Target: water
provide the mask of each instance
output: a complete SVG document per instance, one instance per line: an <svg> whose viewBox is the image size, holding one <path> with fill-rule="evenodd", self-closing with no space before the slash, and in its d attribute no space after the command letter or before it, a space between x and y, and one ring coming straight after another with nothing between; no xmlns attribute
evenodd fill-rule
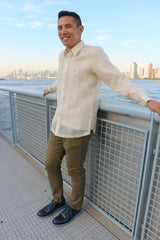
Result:
<svg viewBox="0 0 160 240"><path fill-rule="evenodd" d="M30 90L28 89L37 90L41 90L43 93L43 90L48 88L55 80L56 79L8 79L0 81L0 88L1 86L6 87L15 87L21 89ZM152 98L152 99L160 102L160 81L152 80L132 80L133 84L134 84L139 88L140 88L144 89L148 97ZM119 93L116 93L109 88L109 87L104 84L103 83L100 92L100 98L101 100L105 100L123 102L132 102L130 101L132 100L123 98Z"/></svg>

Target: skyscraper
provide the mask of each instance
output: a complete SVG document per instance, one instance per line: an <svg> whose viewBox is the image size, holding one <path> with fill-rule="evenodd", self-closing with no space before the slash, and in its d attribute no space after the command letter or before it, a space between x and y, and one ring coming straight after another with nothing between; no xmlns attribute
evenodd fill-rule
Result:
<svg viewBox="0 0 160 240"><path fill-rule="evenodd" d="M131 62L130 69L130 78L133 79L137 79L137 65L134 61L132 64Z"/></svg>
<svg viewBox="0 0 160 240"><path fill-rule="evenodd" d="M139 79L143 79L144 77L144 68L140 68L139 77Z"/></svg>
<svg viewBox="0 0 160 240"><path fill-rule="evenodd" d="M151 62L148 66L147 73L147 78L152 78L152 68L153 66Z"/></svg>

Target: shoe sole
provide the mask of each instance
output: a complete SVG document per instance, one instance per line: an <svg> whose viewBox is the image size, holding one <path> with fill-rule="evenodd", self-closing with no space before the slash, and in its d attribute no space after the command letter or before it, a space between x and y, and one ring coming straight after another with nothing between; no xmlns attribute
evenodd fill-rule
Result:
<svg viewBox="0 0 160 240"><path fill-rule="evenodd" d="M75 215L72 219L65 223L61 224L56 224L52 222L54 226L61 227L59 226L64 226L70 223L77 217L81 214L82 210L80 212Z"/></svg>
<svg viewBox="0 0 160 240"><path fill-rule="evenodd" d="M61 207L56 209L48 215L44 216L41 216L37 215L38 217L43 219L51 216L59 210L60 210L66 207L66 203L65 205Z"/></svg>

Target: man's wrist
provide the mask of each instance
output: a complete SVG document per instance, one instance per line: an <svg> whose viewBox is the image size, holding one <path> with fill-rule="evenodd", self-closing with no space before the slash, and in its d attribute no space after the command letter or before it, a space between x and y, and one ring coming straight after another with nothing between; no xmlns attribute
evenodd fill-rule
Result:
<svg viewBox="0 0 160 240"><path fill-rule="evenodd" d="M147 102L152 99L147 96L141 96L141 103L145 106L147 106Z"/></svg>

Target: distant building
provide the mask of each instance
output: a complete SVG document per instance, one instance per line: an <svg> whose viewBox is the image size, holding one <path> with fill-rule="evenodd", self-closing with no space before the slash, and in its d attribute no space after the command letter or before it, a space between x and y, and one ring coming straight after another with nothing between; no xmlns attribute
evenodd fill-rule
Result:
<svg viewBox="0 0 160 240"><path fill-rule="evenodd" d="M156 68L155 78L159 78L160 80L160 68L158 68L157 70Z"/></svg>
<svg viewBox="0 0 160 240"><path fill-rule="evenodd" d="M147 78L150 78L151 80L153 73L152 68L153 66L151 62L148 66L147 73Z"/></svg>
<svg viewBox="0 0 160 240"><path fill-rule="evenodd" d="M15 69L13 76L14 76L15 79L17 77L17 73Z"/></svg>
<svg viewBox="0 0 160 240"><path fill-rule="evenodd" d="M18 74L19 76L23 75L23 70L21 69L19 69L19 73Z"/></svg>
<svg viewBox="0 0 160 240"><path fill-rule="evenodd" d="M143 79L144 77L144 68L140 68L139 77L139 79Z"/></svg>
<svg viewBox="0 0 160 240"><path fill-rule="evenodd" d="M137 79L137 65L134 61L132 64L131 62L130 69L130 79Z"/></svg>

